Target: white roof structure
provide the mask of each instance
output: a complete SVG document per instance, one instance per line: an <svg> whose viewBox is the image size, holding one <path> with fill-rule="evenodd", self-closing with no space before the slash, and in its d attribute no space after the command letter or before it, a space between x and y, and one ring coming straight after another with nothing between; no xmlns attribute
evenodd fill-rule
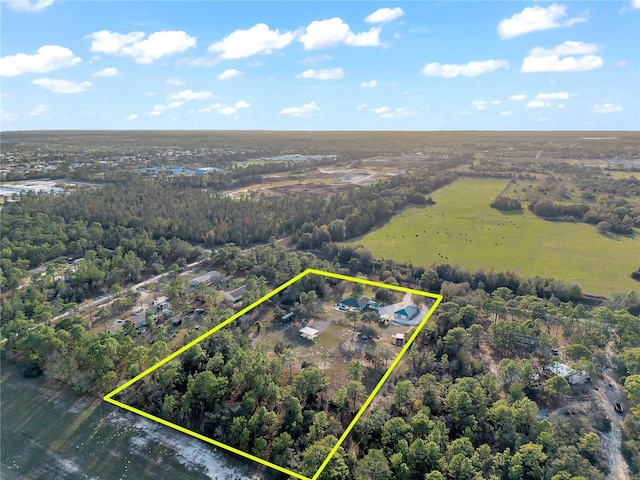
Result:
<svg viewBox="0 0 640 480"><path fill-rule="evenodd" d="M567 365L559 362L554 362L546 366L547 370L555 375L558 375L566 378L571 374L576 372L571 370Z"/></svg>
<svg viewBox="0 0 640 480"><path fill-rule="evenodd" d="M303 338L310 339L308 340L313 340L318 336L319 332L319 330L314 329L310 327L303 327L303 328L299 330L299 332Z"/></svg>

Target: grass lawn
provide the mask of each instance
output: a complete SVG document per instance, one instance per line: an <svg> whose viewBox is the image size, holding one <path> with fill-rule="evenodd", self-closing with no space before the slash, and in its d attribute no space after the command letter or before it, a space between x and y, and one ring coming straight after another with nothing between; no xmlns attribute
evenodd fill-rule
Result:
<svg viewBox="0 0 640 480"><path fill-rule="evenodd" d="M630 272L640 266L640 233L636 230L633 236L600 235L594 226L580 223L552 222L540 219L526 209L521 213L506 213L490 208L489 203L505 188L506 180L463 178L433 193L434 207L408 208L382 227L354 241L371 249L377 257L392 258L401 262L411 261L416 265L428 265L432 262L458 264L464 268L473 271L478 268L517 272L524 276L543 276L580 284L584 293L610 295L614 292L640 291L640 284L630 278Z"/></svg>

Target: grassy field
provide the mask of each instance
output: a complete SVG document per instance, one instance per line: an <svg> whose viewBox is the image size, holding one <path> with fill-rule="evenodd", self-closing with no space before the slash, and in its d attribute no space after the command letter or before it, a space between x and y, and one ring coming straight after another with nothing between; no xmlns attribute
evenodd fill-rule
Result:
<svg viewBox="0 0 640 480"><path fill-rule="evenodd" d="M640 172L628 171L619 171L607 170L604 172L612 177L612 178L617 179L624 179L633 177L638 178L640 178Z"/></svg>
<svg viewBox="0 0 640 480"><path fill-rule="evenodd" d="M1 407L0 442L2 446L0 458L0 477L6 480L53 479L79 480L88 478L109 480L118 479L188 479L248 480L250 476L240 473L248 467L234 468L238 460L216 449L168 428L154 425L148 430L150 422L143 424L136 418L92 395L77 395L65 384L45 378L25 379L16 366L3 360L1 367Z"/></svg>
<svg viewBox="0 0 640 480"><path fill-rule="evenodd" d="M539 219L526 209L521 213L504 213L489 207L489 203L501 192L506 184L504 180L461 179L435 192L432 196L437 205L427 207L406 209L382 227L354 241L370 248L377 257L392 258L398 261L411 261L417 265L428 265L433 262L456 264L472 271L478 268L517 272L522 275L551 277L568 282L577 282L585 293L609 295L616 292L639 291L640 284L629 277L631 271L640 265L640 234L636 231L634 236L600 235L594 226L577 223L552 222Z"/></svg>

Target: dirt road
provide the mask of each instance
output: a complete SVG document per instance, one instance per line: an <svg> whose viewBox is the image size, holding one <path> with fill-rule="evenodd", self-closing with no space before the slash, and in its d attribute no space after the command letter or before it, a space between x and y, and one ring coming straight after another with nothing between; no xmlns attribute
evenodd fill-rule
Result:
<svg viewBox="0 0 640 480"><path fill-rule="evenodd" d="M602 450L609 462L610 472L606 480L630 480L631 476L629 468L621 452L622 428L623 416L615 412L613 407L615 402L620 402L625 396L622 388L614 379L611 375L605 372L603 380L596 381L594 385L599 389L593 391L594 397L599 407L611 420L611 432L601 435L601 442Z"/></svg>

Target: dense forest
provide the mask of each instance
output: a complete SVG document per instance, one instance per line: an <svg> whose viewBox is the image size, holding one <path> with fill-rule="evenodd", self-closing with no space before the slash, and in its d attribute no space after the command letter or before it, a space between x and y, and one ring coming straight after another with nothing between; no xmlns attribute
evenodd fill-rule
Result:
<svg viewBox="0 0 640 480"><path fill-rule="evenodd" d="M76 275L76 284L89 283L89 289L139 279L142 273L157 273L180 259L189 260L194 254L185 251L185 241L211 246L232 243L241 246L267 242L271 239L292 235L302 248L315 248L328 241L340 241L360 235L386 220L410 202L428 202L424 195L453 180L455 176L448 172L432 175L425 174L409 177L395 177L371 186L357 188L329 197L306 192L284 196L269 196L254 194L238 199L216 194L197 188L185 188L185 179L147 179L135 177L120 183L109 184L97 190L83 190L64 196L25 195L20 202L5 205L1 221L2 248L0 286L15 288L27 269L36 267L45 262L68 257L84 258L83 269L89 278Z"/></svg>

